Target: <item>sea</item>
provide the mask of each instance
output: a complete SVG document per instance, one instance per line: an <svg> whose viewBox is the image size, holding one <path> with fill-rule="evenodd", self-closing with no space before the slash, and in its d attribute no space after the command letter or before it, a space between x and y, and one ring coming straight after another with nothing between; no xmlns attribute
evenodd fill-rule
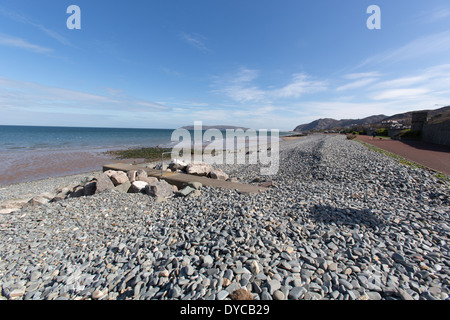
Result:
<svg viewBox="0 0 450 320"><path fill-rule="evenodd" d="M89 149L102 150L126 149L130 148L147 147L170 147L179 142L171 142L172 133L176 129L139 129L117 128L65 127L39 126L18 126L0 125L0 152L25 151L85 150ZM287 135L290 132L280 132L280 136ZM190 130L192 140L194 136L194 131ZM226 130L220 130L225 138ZM268 134L270 137L270 130Z"/></svg>

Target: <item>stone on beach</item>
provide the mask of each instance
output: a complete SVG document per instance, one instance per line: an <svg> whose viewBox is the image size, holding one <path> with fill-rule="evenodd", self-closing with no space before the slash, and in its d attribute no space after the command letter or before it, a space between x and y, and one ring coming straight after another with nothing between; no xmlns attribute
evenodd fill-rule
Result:
<svg viewBox="0 0 450 320"><path fill-rule="evenodd" d="M135 176L135 180L138 181L146 181L146 180L148 177L148 175L146 171L141 169L139 170L137 170Z"/></svg>
<svg viewBox="0 0 450 320"><path fill-rule="evenodd" d="M211 165L204 163L191 163L187 165L186 170L187 173L190 174L201 176L207 176L213 169Z"/></svg>
<svg viewBox="0 0 450 320"><path fill-rule="evenodd" d="M112 174L111 174L110 178L114 185L115 186L117 186L124 183L129 182L129 180L126 173L122 171L118 171Z"/></svg>
<svg viewBox="0 0 450 320"><path fill-rule="evenodd" d="M142 181L134 181L131 186L132 188L132 192L137 193L145 192L145 189L148 184L148 182Z"/></svg>
<svg viewBox="0 0 450 320"><path fill-rule="evenodd" d="M140 177L139 180L136 181L143 181L148 183L149 184L153 183L154 182L158 182L159 180L155 177Z"/></svg>
<svg viewBox="0 0 450 320"><path fill-rule="evenodd" d="M20 210L27 204L30 199L23 199L21 200L10 200L0 203L0 214L7 214L15 212Z"/></svg>
<svg viewBox="0 0 450 320"><path fill-rule="evenodd" d="M176 193L182 196L187 196L191 193L195 191L193 190L197 190L196 189L189 187L191 186L187 186L183 188Z"/></svg>
<svg viewBox="0 0 450 320"><path fill-rule="evenodd" d="M234 291L229 295L232 300L254 300L253 296L247 289L243 288L239 289Z"/></svg>
<svg viewBox="0 0 450 320"><path fill-rule="evenodd" d="M96 177L96 192L94 193L98 194L103 192L107 190L111 190L114 188L114 184L113 183L106 172L101 174Z"/></svg>
<svg viewBox="0 0 450 320"><path fill-rule="evenodd" d="M110 178L112 175L117 173L119 171L113 170L108 170L103 173L106 175Z"/></svg>
<svg viewBox="0 0 450 320"><path fill-rule="evenodd" d="M229 177L223 170L219 169L213 169L209 174L212 179L214 179L226 181Z"/></svg>
<svg viewBox="0 0 450 320"><path fill-rule="evenodd" d="M153 183L145 185L145 190L148 195L155 197L168 198L173 196L174 189L173 188L170 184L163 180L161 180L157 182L151 182Z"/></svg>
<svg viewBox="0 0 450 320"><path fill-rule="evenodd" d="M137 170L130 170L127 172L127 176L131 184L132 183L136 180L136 178Z"/></svg>
<svg viewBox="0 0 450 320"><path fill-rule="evenodd" d="M173 159L170 163L168 167L170 169L173 171L181 170L182 171L186 170L186 169L188 165L187 163L181 160L177 159Z"/></svg>
<svg viewBox="0 0 450 320"><path fill-rule="evenodd" d="M85 188L83 186L79 185L75 187L74 188L70 194L67 196L71 198L75 198L83 196L85 193Z"/></svg>
<svg viewBox="0 0 450 320"><path fill-rule="evenodd" d="M85 184L84 189L84 196L90 196L95 194L97 186L97 182L94 180Z"/></svg>
<svg viewBox="0 0 450 320"><path fill-rule="evenodd" d="M26 205L29 206L38 206L49 203L55 196L54 194L48 193L43 193L39 195L34 197L30 200L28 202Z"/></svg>
<svg viewBox="0 0 450 320"><path fill-rule="evenodd" d="M131 184L129 181L126 182L116 186L114 189L115 190L122 193L127 193L129 192L132 185Z"/></svg>

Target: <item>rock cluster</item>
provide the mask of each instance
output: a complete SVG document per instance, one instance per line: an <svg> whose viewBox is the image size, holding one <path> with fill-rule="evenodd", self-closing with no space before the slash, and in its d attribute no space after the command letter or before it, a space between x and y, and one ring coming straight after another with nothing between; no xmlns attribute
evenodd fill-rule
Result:
<svg viewBox="0 0 450 320"><path fill-rule="evenodd" d="M1 296L5 299L146 299L225 300L229 299L280 300L318 299L361 300L442 300L450 298L450 234L449 185L426 171L402 165L385 155L373 152L344 136L325 136L319 135L285 142L280 145L280 171L269 179L275 182L273 187L259 194L240 194L232 190L216 189L205 186L196 198L190 196L200 186L192 184L177 192L189 192L187 196L174 196L163 202L154 197L141 193L120 193L111 189L88 197L68 198L38 206L28 206L15 213L0 215L0 276ZM220 168L248 183L261 183L258 166L224 165Z"/></svg>
<svg viewBox="0 0 450 320"><path fill-rule="evenodd" d="M23 208L37 206L70 198L75 198L97 194L110 191L116 191L122 193L143 193L156 198L161 202L175 195L186 196L198 196L202 187L201 183L195 182L187 184L184 188L180 190L175 186L171 185L164 180L160 180L154 177L148 177L146 170L132 170L127 173L120 171L109 170L105 172L97 175L91 179L85 178L81 184L63 187L58 189L55 193L46 192L38 195L30 199L5 201L0 204L0 214L7 214L19 211Z"/></svg>
<svg viewBox="0 0 450 320"><path fill-rule="evenodd" d="M190 163L186 163L177 159L173 159L167 168L172 171L184 172L189 174L201 176L205 176L213 179L224 180L231 180L229 176L223 170L216 168L206 163L202 162L198 163L196 162ZM160 166L154 167L160 169Z"/></svg>

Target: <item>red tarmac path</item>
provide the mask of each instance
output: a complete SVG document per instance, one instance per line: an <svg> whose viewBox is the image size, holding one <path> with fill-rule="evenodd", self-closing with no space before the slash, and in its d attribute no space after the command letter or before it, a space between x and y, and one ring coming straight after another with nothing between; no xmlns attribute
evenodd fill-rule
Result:
<svg viewBox="0 0 450 320"><path fill-rule="evenodd" d="M446 175L450 176L450 147L427 143L420 141L402 141L387 139L380 140L379 138L374 139L370 136L364 136L362 135L357 137L361 141L365 142L414 162L427 167L446 174Z"/></svg>

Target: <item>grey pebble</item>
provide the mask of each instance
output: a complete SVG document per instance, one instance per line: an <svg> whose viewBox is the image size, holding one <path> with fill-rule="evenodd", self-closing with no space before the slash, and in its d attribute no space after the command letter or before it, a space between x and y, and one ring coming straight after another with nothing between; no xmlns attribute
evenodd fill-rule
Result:
<svg viewBox="0 0 450 320"><path fill-rule="evenodd" d="M277 290L281 288L281 284L279 280L271 280L267 282L268 290L271 295Z"/></svg>
<svg viewBox="0 0 450 320"><path fill-rule="evenodd" d="M289 292L289 298L294 300L298 300L303 298L303 297L307 291L304 287L293 287Z"/></svg>
<svg viewBox="0 0 450 320"><path fill-rule="evenodd" d="M285 295L282 291L278 290L276 290L273 294L273 296L272 294L274 300L283 300L285 299Z"/></svg>
<svg viewBox="0 0 450 320"><path fill-rule="evenodd" d="M218 300L224 300L229 294L230 293L226 290L221 290L223 291L218 292L216 298Z"/></svg>

